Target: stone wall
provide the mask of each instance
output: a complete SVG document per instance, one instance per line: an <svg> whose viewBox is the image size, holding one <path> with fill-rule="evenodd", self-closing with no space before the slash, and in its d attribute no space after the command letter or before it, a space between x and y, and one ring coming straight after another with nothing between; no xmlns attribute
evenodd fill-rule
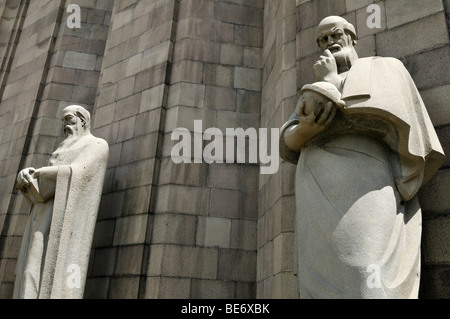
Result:
<svg viewBox="0 0 450 319"><path fill-rule="evenodd" d="M272 175L260 175L259 194L258 229L258 246L257 297L262 298L298 298L296 278L293 274L294 230L295 213L294 190L294 178L295 166L282 162L277 173ZM262 83L263 87L261 109L261 127L279 128L291 114L295 107L297 101L296 60L296 9L294 1L269 1L265 2L264 22L264 45L262 57L263 65Z"/></svg>
<svg viewBox="0 0 450 319"><path fill-rule="evenodd" d="M111 149L105 188L96 231L90 276L87 288L87 297L124 298L250 298L255 296L256 258L256 229L258 166L245 164L210 164L204 163L174 164L171 158L172 141L171 134L176 128L186 128L193 133L194 120L202 120L203 130L215 126L224 132L227 127L259 127L260 83L260 53L262 45L262 1L256 1L242 4L204 0L168 1L149 2L143 1L115 1L94 117L93 133L106 139Z"/></svg>
<svg viewBox="0 0 450 319"><path fill-rule="evenodd" d="M287 119L297 103L297 92L304 84L314 81L312 67L320 52L315 41L315 26L326 15L341 15L355 25L359 38L357 50L361 57L375 55L397 57L405 64L419 88L446 153L450 155L449 114L449 2L445 0L148 0L2 0L0 7L0 298L12 297L15 264L30 206L14 188L17 172L26 166L42 167L61 140L60 112L68 104L80 104L92 111L92 134L106 139L111 148L103 195L96 227L85 294L85 298L298 298L297 285L293 267L295 210L294 191L295 166L281 161L278 173L263 175L258 163L173 163L170 152L177 141L170 135L178 128L186 128L194 139L194 120L202 120L202 131L213 126L225 134L227 128L279 128ZM448 282L450 259L448 244L450 207L447 194L449 159L436 176L419 194L423 210L423 265L421 298L450 298ZM71 3L81 6L81 28L68 29L66 9ZM374 3L381 9L380 28L369 28L367 6Z"/></svg>

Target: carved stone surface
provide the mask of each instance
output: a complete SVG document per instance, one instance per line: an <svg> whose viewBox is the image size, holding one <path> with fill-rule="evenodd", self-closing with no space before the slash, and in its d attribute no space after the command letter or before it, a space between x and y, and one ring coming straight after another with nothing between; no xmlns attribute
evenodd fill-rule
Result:
<svg viewBox="0 0 450 319"><path fill-rule="evenodd" d="M108 144L102 139L94 137L90 132L90 116L88 111L77 105L70 105L63 110L64 131L67 136L50 158L47 166L38 169L28 168L21 171L17 177L18 187L32 205L31 212L24 236L16 267L16 279L14 293L15 298L39 299L46 298L82 298L87 272L90 251L105 174L109 150Z"/></svg>
<svg viewBox="0 0 450 319"><path fill-rule="evenodd" d="M281 129L280 154L283 159L297 165L295 186L296 206L296 268L301 298L417 298L420 278L421 211L416 194L420 187L430 179L444 162L445 156L423 102L409 74L398 59L380 57L358 58L355 48L356 36L354 27L341 17L331 16L322 20L317 29L317 42L324 53L313 67L318 82L304 87L294 113Z"/></svg>

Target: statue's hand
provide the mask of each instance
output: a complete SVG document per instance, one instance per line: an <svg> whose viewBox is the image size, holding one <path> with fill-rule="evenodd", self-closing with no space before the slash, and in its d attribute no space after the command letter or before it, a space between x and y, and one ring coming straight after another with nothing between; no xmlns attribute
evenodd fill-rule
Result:
<svg viewBox="0 0 450 319"><path fill-rule="evenodd" d="M284 139L287 147L294 151L298 151L308 142L320 133L325 130L328 125L333 121L337 111L337 106L327 98L315 92L307 91L303 93L298 102L296 110L299 122L300 123L290 126L284 133Z"/></svg>
<svg viewBox="0 0 450 319"><path fill-rule="evenodd" d="M33 179L37 178L37 170L31 167L32 168L27 168L20 171L17 177L18 186L21 191L26 191L26 190Z"/></svg>
<svg viewBox="0 0 450 319"><path fill-rule="evenodd" d="M338 73L337 64L335 59L331 52L327 49L320 57L320 58L313 66L317 81L325 81L331 83L336 86L337 89L340 90L342 85L343 79Z"/></svg>
<svg viewBox="0 0 450 319"><path fill-rule="evenodd" d="M323 131L332 121L334 119L337 109L336 105L331 101L325 98L323 98L315 101L314 111L309 114L305 114L305 110L310 102L304 101L300 104L299 109L299 127L298 125L299 134L303 135L304 139L309 140L313 138Z"/></svg>

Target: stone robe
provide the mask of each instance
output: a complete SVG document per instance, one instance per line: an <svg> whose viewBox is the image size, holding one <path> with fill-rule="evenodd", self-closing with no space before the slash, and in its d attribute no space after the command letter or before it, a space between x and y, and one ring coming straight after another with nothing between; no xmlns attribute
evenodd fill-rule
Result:
<svg viewBox="0 0 450 319"><path fill-rule="evenodd" d="M63 141L50 158L48 166L42 168L36 181L38 186L41 199L33 204L29 220L24 235L16 267L16 280L13 298L40 299L54 298L59 299L65 298L76 299L83 297L90 252L97 215L101 197L109 150L108 145L105 140L94 137L89 133L79 138L69 138Z"/></svg>
<svg viewBox="0 0 450 319"><path fill-rule="evenodd" d="M422 100L409 74L400 61L393 58L372 57L357 60L346 75L341 98L347 104L336 116L331 125L298 152L290 150L284 143L284 131L290 126L298 123L297 109L282 128L280 138L280 155L284 160L296 164L296 267L301 298L417 298L420 278L421 211L416 195L419 188L431 178L443 163L444 154Z"/></svg>

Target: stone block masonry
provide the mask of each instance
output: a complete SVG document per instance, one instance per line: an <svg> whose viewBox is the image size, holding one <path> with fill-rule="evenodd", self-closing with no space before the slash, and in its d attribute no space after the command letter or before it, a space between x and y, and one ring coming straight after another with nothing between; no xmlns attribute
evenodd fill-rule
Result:
<svg viewBox="0 0 450 319"><path fill-rule="evenodd" d="M234 297L254 297L256 292L254 284L256 264L257 165L235 165L227 168L240 173L239 181L224 184L217 182L217 169L205 164L173 164L165 150L171 146L170 133L174 128L184 124L190 128L201 112L209 116L201 117L207 125L215 125L220 115L238 118L259 117L260 74L259 53L263 42L254 39L261 39L263 6L261 1L242 5L231 3L203 0L199 1L159 1L147 6L144 1L114 2L111 27L108 36L96 103L94 132L108 140L112 151L107 176L109 183L105 188L104 199L101 206L97 236L104 239L98 241L93 250L93 271L88 283L89 296L156 298L205 296L201 287L225 287L223 292L217 290L216 295ZM100 257L96 258L97 250L102 257L107 251L111 264L102 274ZM237 34L246 26L255 36L249 42ZM238 276L235 270L227 270L227 265L243 264L244 275ZM127 292L119 288L118 279L127 284ZM233 199L224 201L222 196L230 194ZM139 266L125 269L130 262ZM107 202L114 198L114 207ZM228 175L222 170L220 177ZM178 285L184 289L174 289Z"/></svg>

